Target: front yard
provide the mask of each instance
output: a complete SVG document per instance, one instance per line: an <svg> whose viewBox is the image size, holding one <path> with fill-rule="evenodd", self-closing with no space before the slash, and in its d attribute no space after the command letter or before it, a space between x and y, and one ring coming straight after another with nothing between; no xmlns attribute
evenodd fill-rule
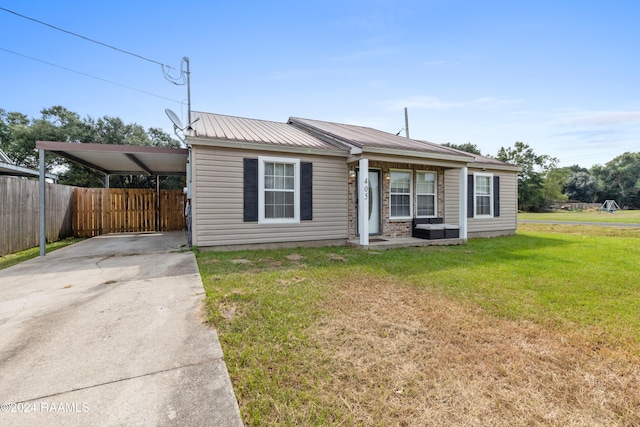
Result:
<svg viewBox="0 0 640 427"><path fill-rule="evenodd" d="M245 424L252 425L636 425L640 424L640 287L637 270L640 263L640 228L610 230L599 227L524 224L515 237L471 240L467 246L412 248L376 252L344 248L301 249L215 253L196 253L207 296L207 314L218 331Z"/></svg>

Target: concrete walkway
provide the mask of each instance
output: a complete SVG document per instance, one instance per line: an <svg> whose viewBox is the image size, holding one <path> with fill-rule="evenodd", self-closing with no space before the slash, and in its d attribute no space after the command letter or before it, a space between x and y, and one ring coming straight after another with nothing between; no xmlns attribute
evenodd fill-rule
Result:
<svg viewBox="0 0 640 427"><path fill-rule="evenodd" d="M183 232L107 235L87 240L4 270L0 273L0 426L99 425L103 426L136 425L242 426L239 411L215 330L203 325L201 307L204 291L193 252L179 250L187 241Z"/></svg>

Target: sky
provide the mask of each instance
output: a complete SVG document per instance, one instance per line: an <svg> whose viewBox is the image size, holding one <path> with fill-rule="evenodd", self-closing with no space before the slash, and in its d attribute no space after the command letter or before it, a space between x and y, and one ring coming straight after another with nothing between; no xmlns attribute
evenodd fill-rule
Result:
<svg viewBox="0 0 640 427"><path fill-rule="evenodd" d="M404 107L408 108L410 137L435 143L476 144L484 154L495 156L501 147L512 147L517 140L528 144L537 153L557 157L560 166L604 164L621 154L640 150L640 2L629 0L508 0L431 0L179 1L114 0L106 2L0 0L0 7L143 57L126 54L0 10L0 108L38 118L41 110L59 104L83 117L115 116L129 123L173 131L164 109L171 108L186 122L187 88L167 81L158 62L172 67L177 77L183 56L190 58L192 110L282 122L292 116L372 127L395 134L404 128Z"/></svg>

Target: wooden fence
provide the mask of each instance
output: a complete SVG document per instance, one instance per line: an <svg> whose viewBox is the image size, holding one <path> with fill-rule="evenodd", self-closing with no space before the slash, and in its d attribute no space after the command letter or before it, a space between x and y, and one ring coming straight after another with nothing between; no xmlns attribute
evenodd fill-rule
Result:
<svg viewBox="0 0 640 427"><path fill-rule="evenodd" d="M0 176L0 256L38 246L39 242L39 182L35 180L5 176ZM72 220L74 187L47 183L46 188L46 238L49 243L73 235Z"/></svg>
<svg viewBox="0 0 640 427"><path fill-rule="evenodd" d="M73 229L75 237L91 237L108 233L181 230L185 228L184 211L185 197L181 190L161 190L158 198L154 190L148 189L105 189L75 188L74 195Z"/></svg>

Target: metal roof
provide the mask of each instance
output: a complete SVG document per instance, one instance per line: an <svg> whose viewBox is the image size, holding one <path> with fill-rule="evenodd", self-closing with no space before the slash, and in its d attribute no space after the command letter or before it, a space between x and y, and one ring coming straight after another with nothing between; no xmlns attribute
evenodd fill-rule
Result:
<svg viewBox="0 0 640 427"><path fill-rule="evenodd" d="M36 141L36 148L45 150L110 175L121 174L173 175L185 175L188 153L188 149L164 147L84 143L74 143L43 141Z"/></svg>
<svg viewBox="0 0 640 427"><path fill-rule="evenodd" d="M352 147L360 149L378 149L416 152L424 156L432 155L436 158L446 158L457 161L470 162L474 159L473 163L501 166L513 166L489 157L480 156L426 141L410 139L371 128L302 118L292 117L285 123L200 112L192 112L193 128L189 135L193 143L195 138L206 138L226 142L235 142L265 144L275 146L318 149L336 151L347 151Z"/></svg>
<svg viewBox="0 0 640 427"><path fill-rule="evenodd" d="M308 130L324 134L359 148L372 147L399 150L404 150L453 156L469 155L468 153L464 154L457 150L453 150L434 143L423 141L410 139L368 127L335 123L323 121L291 117L289 123Z"/></svg>
<svg viewBox="0 0 640 427"><path fill-rule="evenodd" d="M39 177L39 171L27 168L22 166L16 165L12 162L10 158L0 149L0 175L16 176L21 177ZM52 179L54 181L58 179L58 175L46 173L46 178Z"/></svg>
<svg viewBox="0 0 640 427"><path fill-rule="evenodd" d="M188 136L192 138L206 138L227 141L256 143L318 149L340 151L344 149L315 137L289 124L284 123L216 114L192 111L191 116L192 120L197 120L192 126L193 130Z"/></svg>

